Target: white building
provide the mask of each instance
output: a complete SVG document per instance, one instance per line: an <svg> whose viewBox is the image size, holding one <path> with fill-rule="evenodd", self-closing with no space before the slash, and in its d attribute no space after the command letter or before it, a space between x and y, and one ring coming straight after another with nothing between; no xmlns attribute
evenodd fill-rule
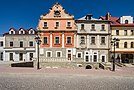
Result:
<svg viewBox="0 0 134 90"><path fill-rule="evenodd" d="M76 24L78 29L77 34L77 42L76 46L77 50L76 57L77 60L84 60L84 62L108 62L109 58L110 42L110 21L106 20L103 20L92 18L92 15L87 15L83 17L77 20L76 19Z"/></svg>
<svg viewBox="0 0 134 90"><path fill-rule="evenodd" d="M11 28L8 33L6 33L4 34L5 42L4 51L5 49L4 57L5 57L4 61L18 62L23 61L31 61L34 56L36 55L35 52L35 48L36 44L34 39L35 37L36 31L32 28L28 29L30 30L26 30L22 28L21 28L18 30L13 29L15 28Z"/></svg>
<svg viewBox="0 0 134 90"><path fill-rule="evenodd" d="M4 61L4 56L3 58L4 54L4 48L3 50L4 44L4 37L2 36L0 36L0 62L3 61Z"/></svg>

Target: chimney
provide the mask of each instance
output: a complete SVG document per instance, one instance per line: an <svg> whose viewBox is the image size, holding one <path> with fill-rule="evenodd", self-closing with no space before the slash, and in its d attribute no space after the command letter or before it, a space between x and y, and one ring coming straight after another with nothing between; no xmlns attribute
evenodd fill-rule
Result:
<svg viewBox="0 0 134 90"><path fill-rule="evenodd" d="M106 20L110 20L111 15L110 15L109 11L106 15Z"/></svg>
<svg viewBox="0 0 134 90"><path fill-rule="evenodd" d="M91 14L87 14L89 15L86 15L85 19L87 20L91 20L91 17L94 15Z"/></svg>

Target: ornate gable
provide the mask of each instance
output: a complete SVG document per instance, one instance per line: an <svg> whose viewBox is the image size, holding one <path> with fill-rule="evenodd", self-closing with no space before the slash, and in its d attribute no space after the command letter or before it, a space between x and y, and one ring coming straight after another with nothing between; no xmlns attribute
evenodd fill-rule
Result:
<svg viewBox="0 0 134 90"><path fill-rule="evenodd" d="M63 7L61 5L61 3L60 5L57 1L56 4L53 5L52 8L49 9L49 13L45 14L40 16L41 19L60 19L67 18L71 19L75 17L74 16L67 13Z"/></svg>

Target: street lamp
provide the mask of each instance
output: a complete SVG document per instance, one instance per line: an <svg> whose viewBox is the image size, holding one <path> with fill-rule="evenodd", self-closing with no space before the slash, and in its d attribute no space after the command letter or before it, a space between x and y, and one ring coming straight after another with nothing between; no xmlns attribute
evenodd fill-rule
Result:
<svg viewBox="0 0 134 90"><path fill-rule="evenodd" d="M41 43L41 41L39 36L38 34L35 38L35 40L37 44L37 69L41 69L39 67L39 46Z"/></svg>
<svg viewBox="0 0 134 90"><path fill-rule="evenodd" d="M115 71L115 52L116 42L121 41L117 38L112 38L114 39L110 42L113 44L114 48L114 53L113 66L112 71Z"/></svg>

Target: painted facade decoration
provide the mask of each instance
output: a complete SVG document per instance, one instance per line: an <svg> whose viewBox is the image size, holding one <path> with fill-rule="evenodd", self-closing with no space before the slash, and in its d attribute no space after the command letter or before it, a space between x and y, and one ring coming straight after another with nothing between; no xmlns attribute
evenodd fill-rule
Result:
<svg viewBox="0 0 134 90"><path fill-rule="evenodd" d="M54 59L65 60L69 61L73 60L73 52L75 52L75 45L76 41L75 40L76 36L76 32L75 25L74 16L67 13L63 7L58 3L57 3L53 5L52 8L49 9L49 13L41 15L40 18L38 26L37 25L38 32L41 38L42 42L40 46L40 58L41 60Z"/></svg>
<svg viewBox="0 0 134 90"><path fill-rule="evenodd" d="M115 48L116 56L116 60L117 62L126 63L133 63L134 61L134 25L133 18L132 16L128 16L114 17L109 14L111 13L108 13L105 17L101 16L100 18L104 20L111 20L110 26L112 31L112 39L116 37L116 38L120 39L120 41L116 43L116 50ZM111 51L113 54L114 49L113 51L113 46ZM113 55L112 53L111 56L111 60L113 56Z"/></svg>
<svg viewBox="0 0 134 90"><path fill-rule="evenodd" d="M93 18L91 14L89 14L85 16L77 20L76 19L76 24L78 28L77 35L77 42L76 46L77 50L76 57L77 60L84 60L84 62L91 62L89 63L96 62L108 62L109 58L110 42L110 33L111 35L110 28L110 21L106 20L102 20Z"/></svg>
<svg viewBox="0 0 134 90"><path fill-rule="evenodd" d="M26 30L22 28L18 29L20 30L13 29L15 28L10 28L9 32L4 34L5 41L4 50L4 61L18 62L31 61L32 61L32 59L35 55L35 40L34 40L36 32L33 28L28 29L30 30Z"/></svg>

